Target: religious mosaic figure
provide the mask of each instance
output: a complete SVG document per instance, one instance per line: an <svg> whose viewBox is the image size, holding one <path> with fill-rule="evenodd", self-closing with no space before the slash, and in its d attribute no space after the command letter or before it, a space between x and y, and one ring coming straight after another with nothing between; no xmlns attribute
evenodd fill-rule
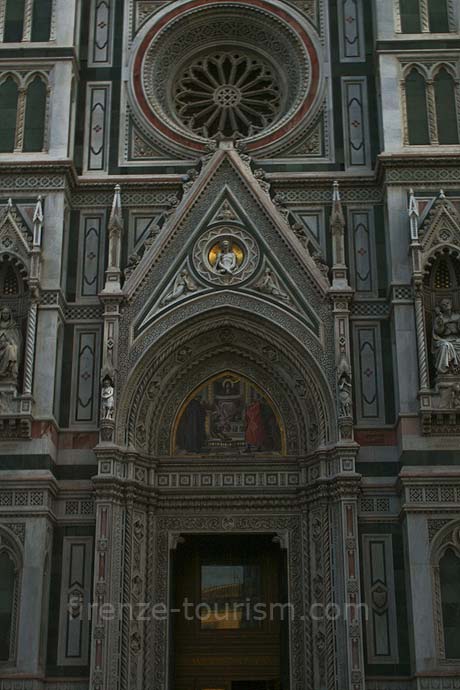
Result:
<svg viewBox="0 0 460 690"><path fill-rule="evenodd" d="M180 421L177 434L177 446L184 451L191 453L198 453L203 450L206 440L206 420L207 410L201 396L197 395L187 406Z"/></svg>
<svg viewBox="0 0 460 690"><path fill-rule="evenodd" d="M103 383L101 394L102 419L107 420L112 420L114 416L115 401L114 398L114 389L113 384L111 379L108 376L104 378Z"/></svg>
<svg viewBox="0 0 460 690"><path fill-rule="evenodd" d="M433 324L432 351L434 355L436 371L440 374L444 374L460 368L460 313L453 311L451 298L443 298L435 311L435 316Z"/></svg>
<svg viewBox="0 0 460 690"><path fill-rule="evenodd" d="M268 401L247 381L235 376L226 374L201 388L184 409L177 429L175 446L179 452L194 453L233 452L277 452L281 450L281 434L278 421Z"/></svg>
<svg viewBox="0 0 460 690"><path fill-rule="evenodd" d="M176 279L170 292L162 299L162 306L172 303L189 292L194 292L198 289L196 284L187 271L184 268Z"/></svg>
<svg viewBox="0 0 460 690"><path fill-rule="evenodd" d="M235 253L229 240L223 240L220 244L220 250L217 255L215 266L215 271L219 273L224 273L233 274L238 267L238 262L236 253Z"/></svg>
<svg viewBox="0 0 460 690"><path fill-rule="evenodd" d="M21 333L10 308L5 306L0 310L0 380L16 383L18 376L18 368L21 351L22 341Z"/></svg>

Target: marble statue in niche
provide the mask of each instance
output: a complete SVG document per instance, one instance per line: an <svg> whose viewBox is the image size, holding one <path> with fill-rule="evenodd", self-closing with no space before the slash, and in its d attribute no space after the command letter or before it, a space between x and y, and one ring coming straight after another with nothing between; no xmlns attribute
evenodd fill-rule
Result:
<svg viewBox="0 0 460 690"><path fill-rule="evenodd" d="M432 351L434 358L435 367L438 374L460 373L460 313L453 310L451 299L447 297L442 299L438 306L435 309L435 315L433 320Z"/></svg>
<svg viewBox="0 0 460 690"><path fill-rule="evenodd" d="M113 420L114 416L115 402L115 395L113 383L110 377L106 376L103 381L102 389L101 394L102 420Z"/></svg>
<svg viewBox="0 0 460 690"><path fill-rule="evenodd" d="M21 354L22 340L22 336L18 326L9 307L5 306L0 310L0 381L17 384L18 375L18 368Z"/></svg>
<svg viewBox="0 0 460 690"><path fill-rule="evenodd" d="M176 452L180 454L197 453L206 454L228 452L226 453L281 452L281 432L279 422L271 404L251 383L241 377L231 374L224 375L202 386L185 406L180 416L175 439Z"/></svg>

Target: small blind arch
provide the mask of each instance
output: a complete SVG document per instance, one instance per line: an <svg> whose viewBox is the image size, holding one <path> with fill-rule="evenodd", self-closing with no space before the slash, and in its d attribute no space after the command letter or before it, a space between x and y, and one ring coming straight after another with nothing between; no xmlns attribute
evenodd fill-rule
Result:
<svg viewBox="0 0 460 690"><path fill-rule="evenodd" d="M439 562L439 571L441 595L442 614L444 633L444 651L446 659L460 659L460 557L452 548L448 548L442 557Z"/></svg>
<svg viewBox="0 0 460 690"><path fill-rule="evenodd" d="M36 75L30 83L27 90L24 135L24 145L23 150L26 152L39 152L43 150L45 141L46 111L47 109L47 86L40 75Z"/></svg>

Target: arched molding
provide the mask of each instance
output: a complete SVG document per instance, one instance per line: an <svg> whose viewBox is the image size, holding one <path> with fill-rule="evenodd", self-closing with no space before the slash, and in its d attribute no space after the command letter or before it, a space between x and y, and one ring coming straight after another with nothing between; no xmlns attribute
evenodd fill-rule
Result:
<svg viewBox="0 0 460 690"><path fill-rule="evenodd" d="M22 84L22 78L20 74L14 71L6 71L8 72L3 72L0 76L0 86L4 84L10 78L14 80L19 90Z"/></svg>
<svg viewBox="0 0 460 690"><path fill-rule="evenodd" d="M413 70L417 71L425 79L429 79L429 68L422 63L412 62L402 67L402 77L404 81L409 77Z"/></svg>
<svg viewBox="0 0 460 690"><path fill-rule="evenodd" d="M5 551L9 554L15 566L16 571L18 574L22 570L23 564L23 547L17 536L7 526L0 523L0 552Z"/></svg>
<svg viewBox="0 0 460 690"><path fill-rule="evenodd" d="M438 661L445 667L448 666L458 669L460 664L460 660L446 658L446 652L444 628L442 602L442 593L440 571L440 561L446 554L449 549L460 559L460 520L454 519L442 527L437 533L432 541L430 555L430 560L432 571L433 601L433 611L435 627L437 652Z"/></svg>
<svg viewBox="0 0 460 690"><path fill-rule="evenodd" d="M431 544L430 559L431 565L435 567L439 565L439 562L448 549L452 549L460 558L460 519L453 519L441 528L435 535Z"/></svg>
<svg viewBox="0 0 460 690"><path fill-rule="evenodd" d="M121 392L116 425L118 446L127 445L150 456L167 455L171 453L171 442L175 421L187 397L205 381L223 371L230 370L245 377L263 390L279 410L286 433L288 454L305 454L319 446L329 445L336 440L335 407L332 391L321 367L308 350L272 322L228 311L224 314L215 311L203 315L191 322L187 321L163 338L155 348L150 348L138 363Z"/></svg>
<svg viewBox="0 0 460 690"><path fill-rule="evenodd" d="M458 83L459 77L458 70L456 66L447 62L443 61L433 65L429 67L428 76L429 78L435 80L439 73L444 70L451 76L455 83Z"/></svg>
<svg viewBox="0 0 460 690"><path fill-rule="evenodd" d="M313 330L314 324L308 324L305 318L284 307L273 299L240 290L229 289L223 290L201 293L190 299L178 303L165 310L152 320L136 339L133 326L131 331L132 343L129 353L129 368L134 365L145 350L178 326L182 322L219 310L237 310L250 318L255 315L270 322L281 324L298 342L308 344L308 349L313 352L316 357L321 357L325 338L323 324L319 323L319 333ZM318 314L313 312L315 320L318 321Z"/></svg>
<svg viewBox="0 0 460 690"><path fill-rule="evenodd" d="M0 668L3 666L10 668L15 664L17 650L17 635L19 616L19 609L21 594L21 584L23 564L23 549L21 544L14 532L4 525L0 523L0 554L5 553L12 562L14 567L14 589L12 599L12 611L10 633L10 650L9 657L7 661L0 662Z"/></svg>

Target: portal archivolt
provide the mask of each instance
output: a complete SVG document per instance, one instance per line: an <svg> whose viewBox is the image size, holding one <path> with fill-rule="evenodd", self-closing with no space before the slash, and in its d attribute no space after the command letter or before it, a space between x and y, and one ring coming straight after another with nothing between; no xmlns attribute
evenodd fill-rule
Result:
<svg viewBox="0 0 460 690"><path fill-rule="evenodd" d="M335 441L335 407L332 392L324 374L306 349L275 325L255 318L251 320L246 315L213 313L187 323L177 328L153 349L146 352L133 372L123 391L118 409L117 430L118 445L128 445L143 454L151 456L169 456L175 453L174 436L181 410L194 391L225 372L232 372L253 384L265 399L271 401L280 421L287 455L302 455Z"/></svg>

